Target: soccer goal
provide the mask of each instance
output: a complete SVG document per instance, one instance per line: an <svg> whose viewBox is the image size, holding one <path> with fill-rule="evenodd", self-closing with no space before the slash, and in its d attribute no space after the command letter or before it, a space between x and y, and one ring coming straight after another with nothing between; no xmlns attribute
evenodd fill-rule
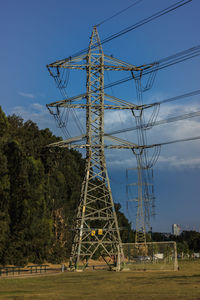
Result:
<svg viewBox="0 0 200 300"><path fill-rule="evenodd" d="M123 243L124 258L121 261L121 270L127 270L140 271L149 270L154 271L152 270L158 271L163 270L178 270L177 251L176 246L176 242L171 241L169 242L157 242L135 243Z"/></svg>

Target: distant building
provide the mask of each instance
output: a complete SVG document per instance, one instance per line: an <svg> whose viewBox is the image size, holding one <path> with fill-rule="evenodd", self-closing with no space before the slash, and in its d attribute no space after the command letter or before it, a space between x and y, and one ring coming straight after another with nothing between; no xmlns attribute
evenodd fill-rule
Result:
<svg viewBox="0 0 200 300"><path fill-rule="evenodd" d="M173 224L172 227L172 234L176 236L180 235L181 229L180 225L176 224Z"/></svg>

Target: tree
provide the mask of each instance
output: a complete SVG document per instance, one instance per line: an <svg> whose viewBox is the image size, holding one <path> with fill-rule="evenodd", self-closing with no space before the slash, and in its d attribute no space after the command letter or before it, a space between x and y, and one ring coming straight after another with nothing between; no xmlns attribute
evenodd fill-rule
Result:
<svg viewBox="0 0 200 300"><path fill-rule="evenodd" d="M4 254L6 251L6 246L7 238L9 234L9 222L10 222L8 209L9 211L9 201L10 183L9 174L7 166L7 158L5 154L4 153L4 147L8 137L7 133L8 131L9 124L6 117L0 106L0 234L0 259L3 263L7 263L4 260Z"/></svg>
<svg viewBox="0 0 200 300"><path fill-rule="evenodd" d="M121 209L121 205L118 203L116 204L115 205L115 209L118 221L118 224L120 229L120 233L121 239L123 243L133 243L135 240L135 234L131 228L131 225L128 220L125 216L120 210Z"/></svg>
<svg viewBox="0 0 200 300"><path fill-rule="evenodd" d="M19 117L15 115L6 117L0 107L0 208L0 264L5 264L24 265L28 262L41 263L47 260L50 262L60 262L69 257L71 251L72 239L73 236L72 225L80 198L81 187L85 170L85 161L79 152L73 150L48 148L47 145L60 140L62 138L54 136L48 129L39 130L38 126L30 120L25 122ZM134 236L130 224L121 211L121 206L116 203L116 210L123 242L134 242Z"/></svg>

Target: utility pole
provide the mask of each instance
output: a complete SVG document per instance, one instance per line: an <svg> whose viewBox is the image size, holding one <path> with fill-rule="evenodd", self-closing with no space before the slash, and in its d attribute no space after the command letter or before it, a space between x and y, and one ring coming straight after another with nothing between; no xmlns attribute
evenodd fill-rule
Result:
<svg viewBox="0 0 200 300"><path fill-rule="evenodd" d="M74 237L71 254L70 263L72 269L77 269L82 261L86 267L90 259L96 255L103 257L107 264L111 262L120 270L120 262L123 258L123 251L117 219L108 176L105 158L104 149L129 149L138 148L138 145L109 135L104 133L104 109L112 109L141 110L139 106L117 98L104 93L104 71L124 71L137 72L151 67L151 65L138 67L104 54L102 48L96 26L94 26L91 37L87 53L74 57L58 61L47 66L51 75L58 78L60 73L59 68L86 70L86 93L78 96L51 103L46 106L52 114L58 113L61 108L66 109L77 108L86 110L86 134L63 141L52 144L50 146L66 147L74 149L86 148L86 158L85 177L82 186L81 194L74 229ZM105 144L103 139L108 139L113 142L118 142L118 145ZM84 141L84 144L77 144Z"/></svg>

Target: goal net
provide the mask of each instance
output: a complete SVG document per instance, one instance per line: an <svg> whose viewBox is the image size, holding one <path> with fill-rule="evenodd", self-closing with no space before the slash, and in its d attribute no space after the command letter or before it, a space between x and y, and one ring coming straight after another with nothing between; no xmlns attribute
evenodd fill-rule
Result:
<svg viewBox="0 0 200 300"><path fill-rule="evenodd" d="M137 271L142 270L140 271L147 270L177 270L178 268L176 242L170 242L158 242L136 243L123 243L124 257L121 262L121 270L133 270Z"/></svg>

